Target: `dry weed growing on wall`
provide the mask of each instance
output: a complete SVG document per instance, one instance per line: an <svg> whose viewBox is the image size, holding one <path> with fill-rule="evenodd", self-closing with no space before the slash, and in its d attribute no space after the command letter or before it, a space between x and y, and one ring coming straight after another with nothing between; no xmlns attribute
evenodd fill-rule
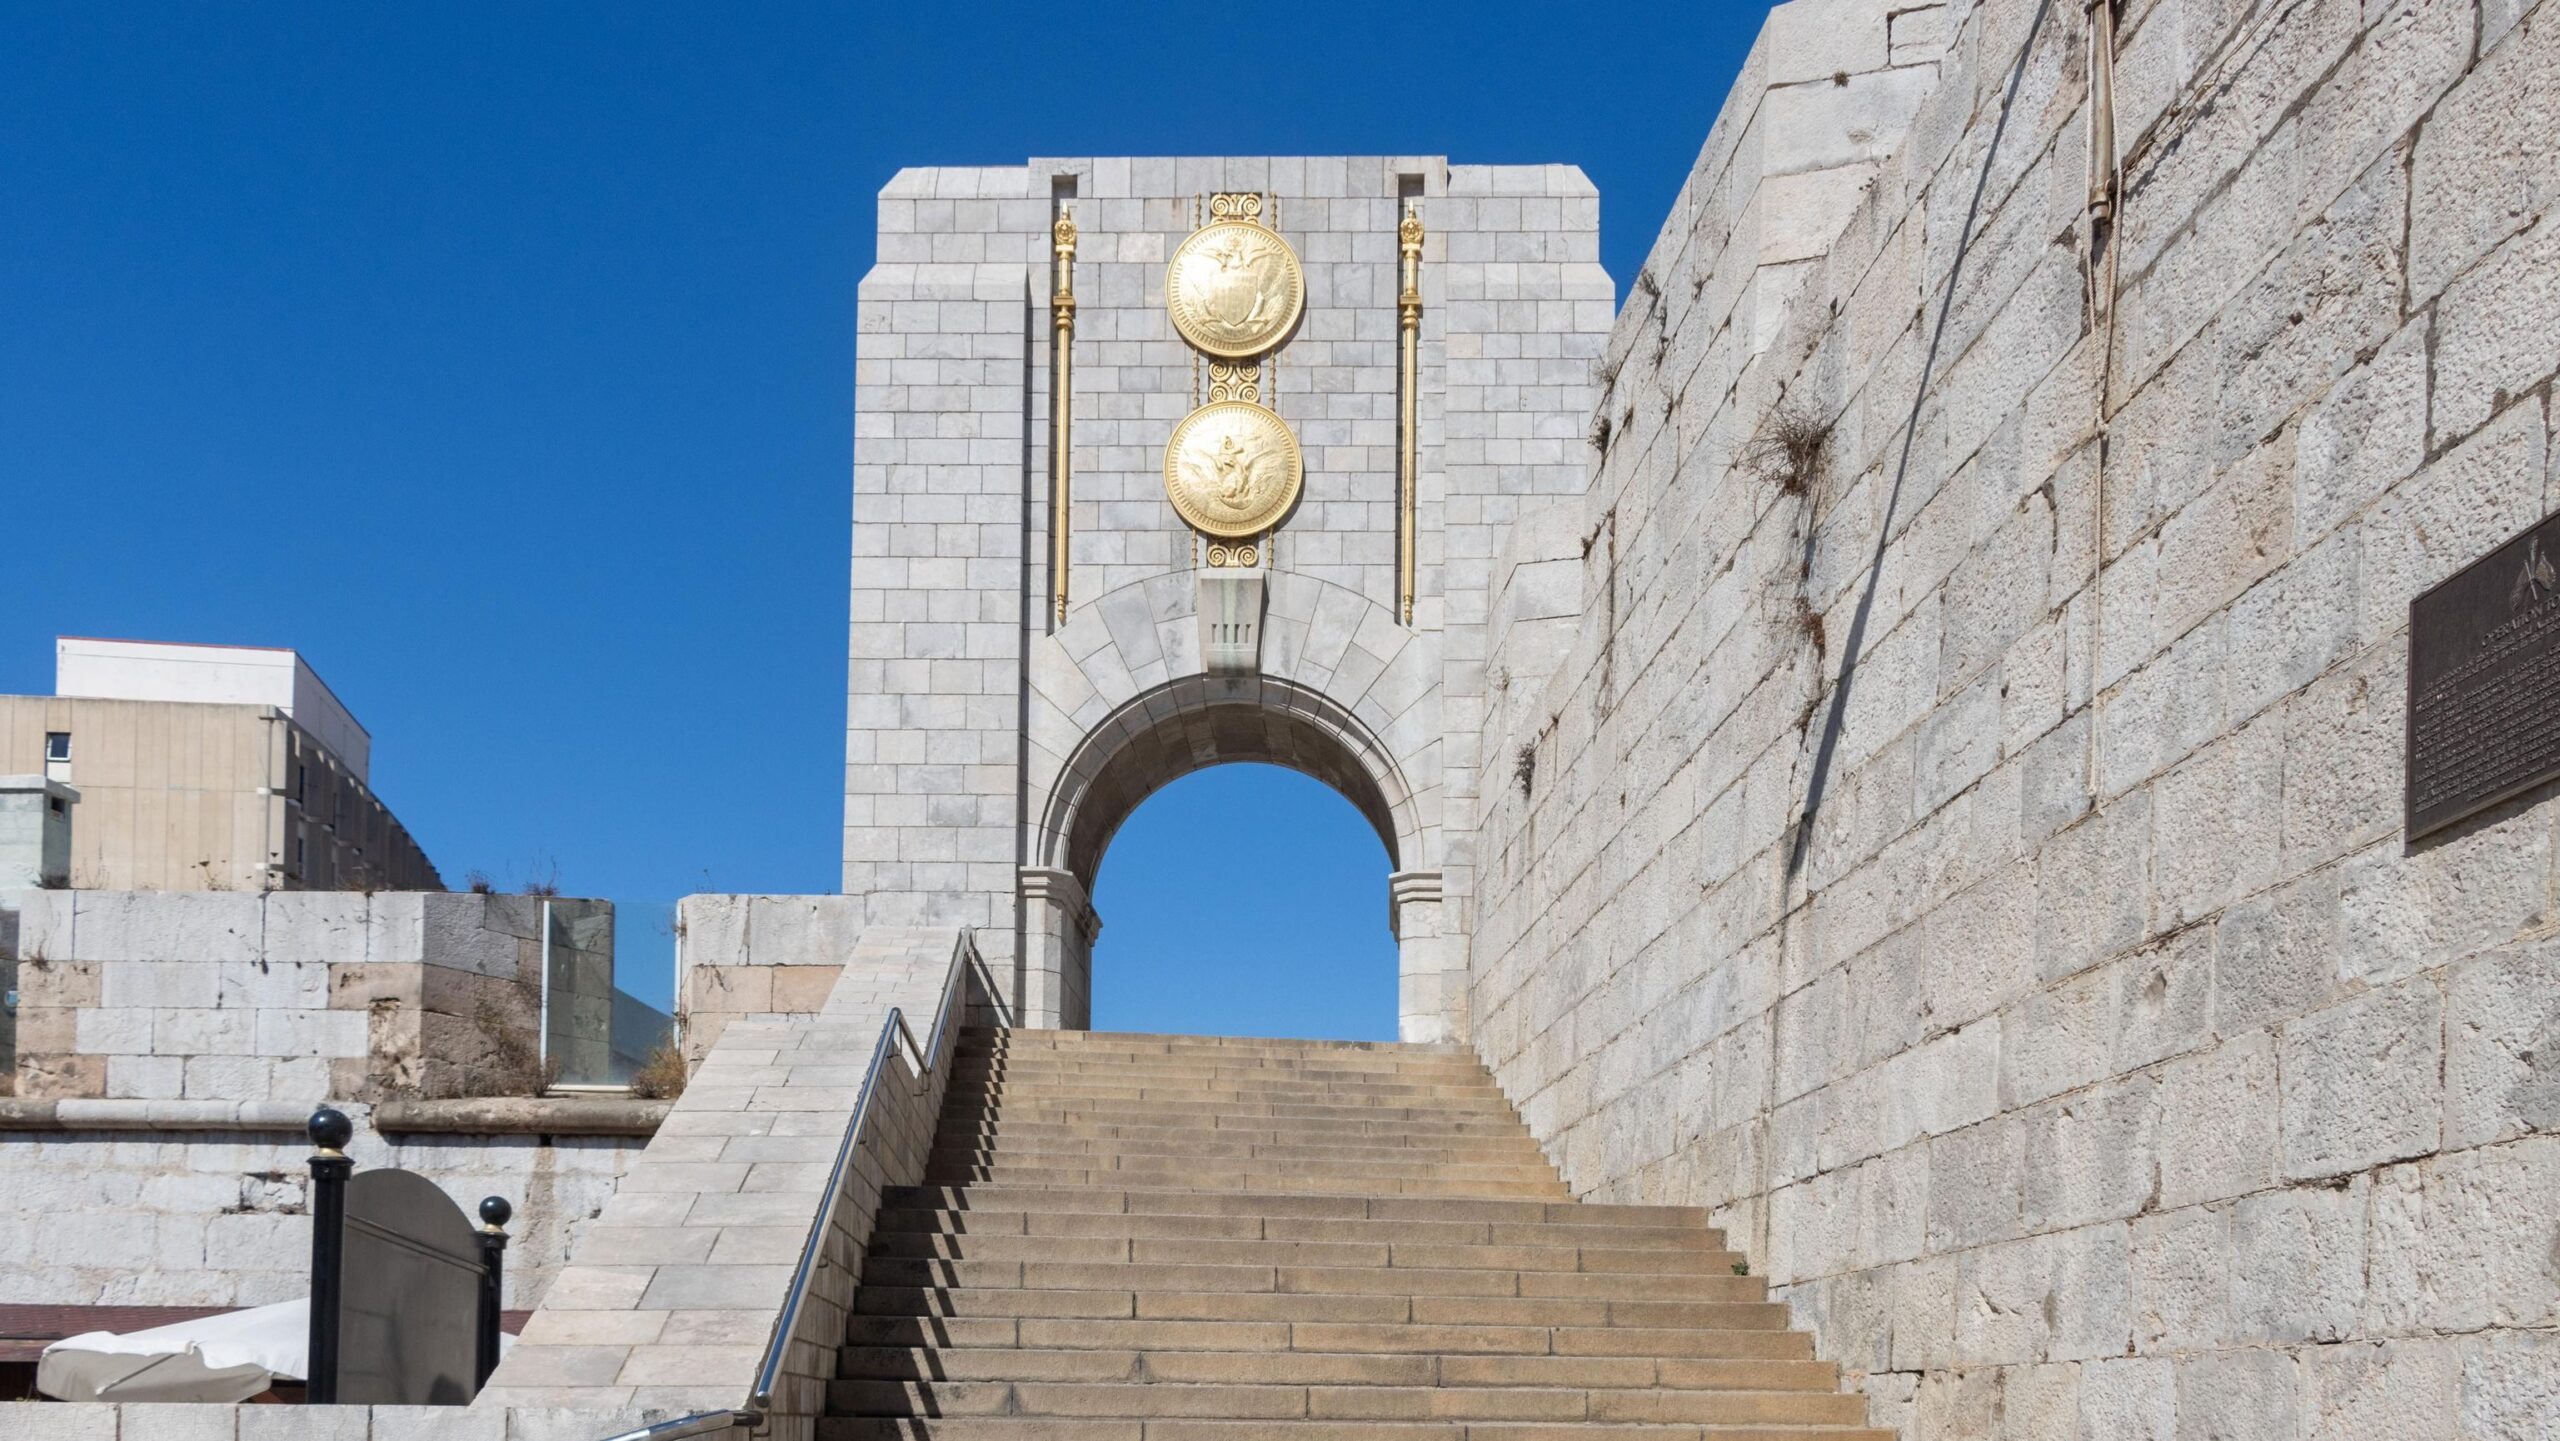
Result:
<svg viewBox="0 0 2560 1441"><path fill-rule="evenodd" d="M1739 468L1790 495L1805 496L1818 475L1830 429L1829 424L1809 410L1796 405L1782 405L1773 412L1759 433L1742 447L1736 458Z"/></svg>

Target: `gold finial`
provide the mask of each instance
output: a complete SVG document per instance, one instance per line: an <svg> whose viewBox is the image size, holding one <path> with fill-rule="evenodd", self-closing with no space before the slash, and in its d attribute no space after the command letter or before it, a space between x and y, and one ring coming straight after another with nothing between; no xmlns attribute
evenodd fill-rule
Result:
<svg viewBox="0 0 2560 1441"><path fill-rule="evenodd" d="M1070 324L1076 304L1072 288L1072 275L1079 234L1071 211L1062 210L1053 224L1053 248L1056 260L1057 286L1053 294L1053 310L1057 312L1058 322L1062 326Z"/></svg>
<svg viewBox="0 0 2560 1441"><path fill-rule="evenodd" d="M1415 535L1419 477L1418 446L1418 357L1422 307L1419 280L1424 231L1417 207L1408 203L1398 228L1401 284L1398 299L1399 324L1398 565L1398 612L1403 623L1412 624L1418 565Z"/></svg>
<svg viewBox="0 0 2560 1441"><path fill-rule="evenodd" d="M1052 471L1051 517L1053 622L1064 623L1069 601L1072 387L1072 347L1076 308L1073 283L1077 230L1071 210L1061 208L1052 226L1057 282L1052 298L1054 331L1051 447Z"/></svg>

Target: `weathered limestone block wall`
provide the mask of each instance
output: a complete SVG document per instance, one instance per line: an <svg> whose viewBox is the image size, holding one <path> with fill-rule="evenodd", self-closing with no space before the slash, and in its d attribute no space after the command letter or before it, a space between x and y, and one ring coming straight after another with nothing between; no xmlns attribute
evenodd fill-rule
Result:
<svg viewBox="0 0 2560 1441"><path fill-rule="evenodd" d="M848 951L839 979L817 1015L740 1018L730 1022L529 1321L519 1341L469 1410L476 1416L553 1411L590 1418L590 1436L682 1415L746 1406L813 1222L827 1201L832 1169L891 1008L901 1009L920 1046L932 1047L936 1011L955 965L983 973L966 930L873 926ZM883 1188L921 1177L949 1068L918 1075L909 1053L892 1042L828 1235L807 1303L790 1338L766 1436L781 1441L813 1437Z"/></svg>
<svg viewBox="0 0 2560 1441"><path fill-rule="evenodd" d="M13 1303L252 1306L304 1296L309 1288L308 1143L300 1104L230 1107L240 1123L227 1127L185 1113L215 1109L211 1103L156 1102L156 1126L132 1114L147 1103L67 1100L62 1107L90 1107L92 1118L29 1130L17 1116L0 1117L0 1298ZM535 1305L567 1257L574 1238L601 1210L642 1141L620 1136L381 1133L370 1105L342 1104L357 1126L349 1152L359 1167L400 1166L436 1182L472 1215L483 1196L502 1195L515 1208L505 1280L509 1307Z"/></svg>
<svg viewBox="0 0 2560 1441"><path fill-rule="evenodd" d="M1820 256L1789 276L1775 323L1728 300L1771 278L1705 199L1769 97L1738 92L1613 337L1576 636L1549 673L1523 653L1486 744L1520 773L1487 809L1472 969L1479 1046L1581 1191L1711 1205L1905 1437L2516 1437L2560 1431L2559 1141L2553 807L2538 793L2412 848L2398 830L2408 600L2553 506L2550 380L2560 361L2560 174L2548 136L2560 79L2560 14L2540 3L2130 0L2119 16L2115 112L2124 180L2110 262L2088 265L2089 52L2081 7L1991 0L1947 7L1938 78Z"/></svg>
<svg viewBox="0 0 2560 1441"><path fill-rule="evenodd" d="M0 908L18 915L17 1095L257 1102L531 1093L539 1087L536 1035L543 948L542 898L463 893L22 891L0 894ZM612 903L553 899L553 1059L600 1074L610 1020Z"/></svg>
<svg viewBox="0 0 2560 1441"><path fill-rule="evenodd" d="M678 901L679 986L684 1048L688 1061L697 1065L733 1021L813 1016L822 1009L863 930L864 899L860 896L696 894Z"/></svg>

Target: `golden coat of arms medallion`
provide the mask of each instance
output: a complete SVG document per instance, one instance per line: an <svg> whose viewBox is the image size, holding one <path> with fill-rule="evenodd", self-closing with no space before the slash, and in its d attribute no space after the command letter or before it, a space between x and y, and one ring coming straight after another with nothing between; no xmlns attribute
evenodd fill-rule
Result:
<svg viewBox="0 0 2560 1441"><path fill-rule="evenodd" d="M1296 324L1305 303L1305 278L1299 259L1284 238L1251 217L1223 215L1185 239L1174 253L1167 270L1166 300L1175 328L1188 343L1209 356L1232 360L1258 356L1278 344Z"/></svg>
<svg viewBox="0 0 2560 1441"><path fill-rule="evenodd" d="M1208 536L1243 538L1271 528L1295 503L1303 482L1303 458L1298 441L1278 415L1250 401L1221 400L1192 411L1176 428L1165 452L1165 480L1170 501L1183 520Z"/></svg>

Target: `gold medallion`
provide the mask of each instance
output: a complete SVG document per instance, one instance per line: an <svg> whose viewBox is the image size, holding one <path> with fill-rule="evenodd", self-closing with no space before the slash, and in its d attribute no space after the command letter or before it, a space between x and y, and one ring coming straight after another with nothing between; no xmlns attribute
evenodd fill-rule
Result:
<svg viewBox="0 0 2560 1441"><path fill-rule="evenodd" d="M1188 343L1210 356L1231 360L1255 357L1273 348L1296 325L1305 301L1305 278L1298 258L1285 239L1251 218L1219 218L1182 241L1169 263L1166 285L1167 306L1177 330Z"/></svg>
<svg viewBox="0 0 2560 1441"><path fill-rule="evenodd" d="M1217 401L1191 412L1176 428L1166 449L1164 467L1169 500L1183 520L1206 535L1230 539L1248 537L1272 527L1294 504L1303 483L1303 459L1297 439L1277 414L1247 401Z"/></svg>

